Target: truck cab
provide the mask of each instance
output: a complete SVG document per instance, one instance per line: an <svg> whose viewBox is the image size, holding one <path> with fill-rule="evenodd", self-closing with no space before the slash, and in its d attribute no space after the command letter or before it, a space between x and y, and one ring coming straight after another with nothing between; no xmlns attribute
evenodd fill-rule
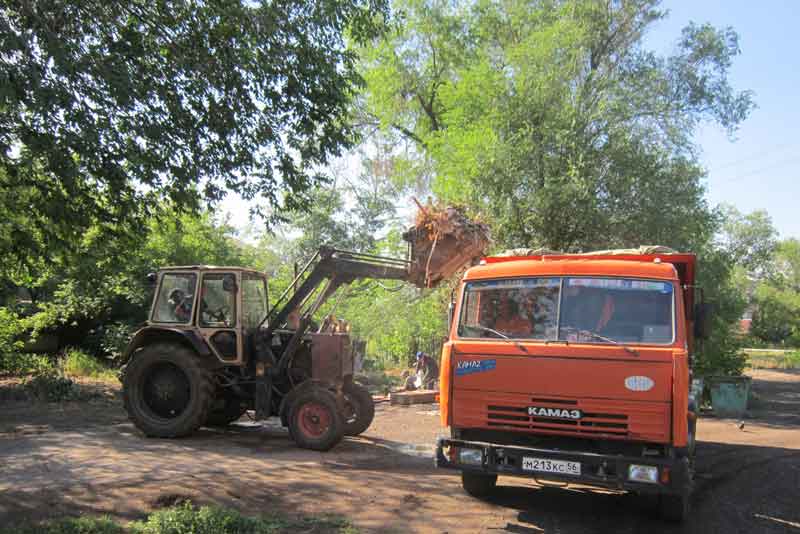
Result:
<svg viewBox="0 0 800 534"><path fill-rule="evenodd" d="M476 496L486 495L494 489L499 474L585 484L658 495L663 516L680 521L687 516L692 480L696 412L689 398L690 366L695 321L694 298L695 255L688 254L606 254L490 257L465 272L458 290L449 338L443 349L440 383L442 425L450 428L450 437L438 441L437 466L461 471L465 491Z"/></svg>

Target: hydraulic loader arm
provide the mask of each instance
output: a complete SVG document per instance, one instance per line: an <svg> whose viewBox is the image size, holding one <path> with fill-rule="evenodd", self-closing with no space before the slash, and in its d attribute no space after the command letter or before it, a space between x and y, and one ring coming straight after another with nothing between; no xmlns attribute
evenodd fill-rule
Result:
<svg viewBox="0 0 800 534"><path fill-rule="evenodd" d="M408 280L411 262L405 260L344 251L322 246L312 259L307 263L280 297L262 323L267 322L266 336L271 337L275 330L285 324L291 311L301 309L308 304L308 300L321 284L327 283L311 306L307 307L301 319L310 318L336 289L357 279L379 279Z"/></svg>

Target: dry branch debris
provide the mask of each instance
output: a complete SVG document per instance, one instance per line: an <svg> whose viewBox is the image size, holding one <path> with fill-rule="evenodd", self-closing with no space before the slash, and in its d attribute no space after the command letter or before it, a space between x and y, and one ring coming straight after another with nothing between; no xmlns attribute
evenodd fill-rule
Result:
<svg viewBox="0 0 800 534"><path fill-rule="evenodd" d="M458 206L439 206L429 203L424 206L417 202L419 208L414 225L402 237L411 244L411 254L412 266L409 280L419 287L433 287L465 267L472 264L481 257L491 242L488 225L468 218L463 208Z"/></svg>

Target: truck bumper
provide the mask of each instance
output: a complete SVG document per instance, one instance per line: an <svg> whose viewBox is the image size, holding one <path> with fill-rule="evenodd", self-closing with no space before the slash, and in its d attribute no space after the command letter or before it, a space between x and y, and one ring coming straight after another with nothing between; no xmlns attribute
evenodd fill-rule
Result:
<svg viewBox="0 0 800 534"><path fill-rule="evenodd" d="M644 493L684 495L691 490L691 481L688 458L663 458L597 454L588 452L540 449L445 438L440 438L437 445L435 463L438 468L453 469L477 473L515 476L580 484ZM533 459L537 465L545 463L552 469L553 461L580 463L580 474L567 474L565 469L561 472L545 472L532 470ZM655 481L633 480L631 470L633 464L634 470L640 473L645 470L651 473L656 469ZM462 455L460 451L465 449L481 451ZM563 463L558 463L557 467L565 467Z"/></svg>

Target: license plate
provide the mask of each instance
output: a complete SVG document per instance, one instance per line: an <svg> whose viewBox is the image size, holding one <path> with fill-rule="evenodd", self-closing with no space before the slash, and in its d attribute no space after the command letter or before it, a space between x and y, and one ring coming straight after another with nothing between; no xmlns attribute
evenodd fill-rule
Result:
<svg viewBox="0 0 800 534"><path fill-rule="evenodd" d="M581 473L581 464L577 462L526 457L523 457L522 469L526 471L532 471L550 473L579 476Z"/></svg>

